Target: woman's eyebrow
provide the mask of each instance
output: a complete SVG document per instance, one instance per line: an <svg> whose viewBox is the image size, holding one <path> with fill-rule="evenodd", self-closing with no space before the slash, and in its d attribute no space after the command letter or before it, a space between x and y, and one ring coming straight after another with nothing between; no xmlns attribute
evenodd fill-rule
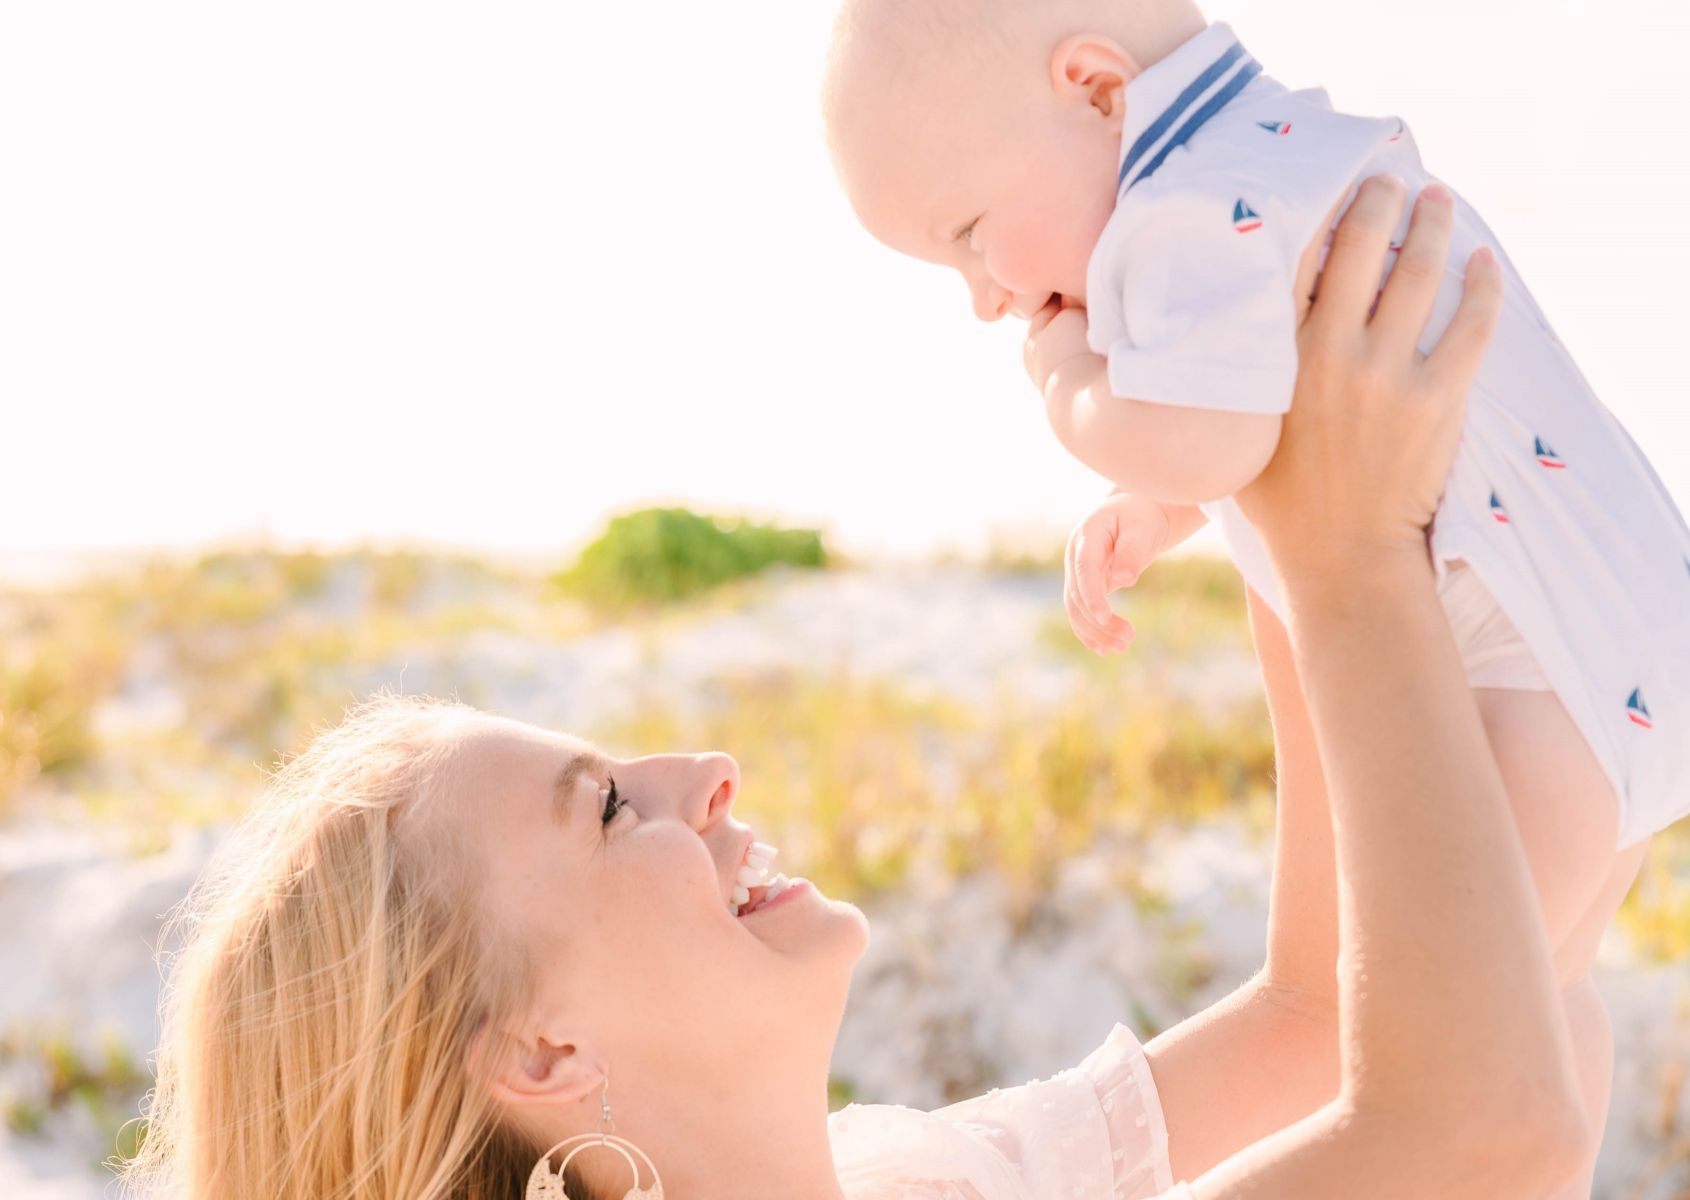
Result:
<svg viewBox="0 0 1690 1200"><path fill-rule="evenodd" d="M588 774L608 777L611 763L604 756L591 750L574 756L561 770L554 783L554 814L560 823L567 823L574 806L573 802L579 780Z"/></svg>

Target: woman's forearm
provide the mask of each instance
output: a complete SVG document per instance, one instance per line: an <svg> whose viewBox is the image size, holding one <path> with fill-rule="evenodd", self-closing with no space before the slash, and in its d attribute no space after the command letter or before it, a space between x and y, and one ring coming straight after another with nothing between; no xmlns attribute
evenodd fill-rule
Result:
<svg viewBox="0 0 1690 1200"><path fill-rule="evenodd" d="M1305 1200L1318 1197L1536 1199L1558 1182L1562 1169L1548 1146L1580 1121L1569 1049L1530 880L1500 779L1423 557L1406 556L1327 582L1288 586L1292 643L1328 783L1340 880L1340 1017L1344 1052L1341 1098L1222 1164L1196 1182L1198 1200Z"/></svg>
<svg viewBox="0 0 1690 1200"><path fill-rule="evenodd" d="M1176 1177L1193 1179L1263 1137L1321 1109L1340 1094L1340 1064L1337 1017L1337 886L1331 822L1313 729L1296 676L1289 639L1274 612L1252 591L1249 595L1250 621L1272 722L1277 788L1277 806L1266 959L1263 970L1228 998L1156 1037L1146 1047L1168 1128L1171 1163Z"/></svg>
<svg viewBox="0 0 1690 1200"><path fill-rule="evenodd" d="M1389 1108L1455 1101L1507 1104L1519 1091L1552 1096L1571 1094L1574 1076L1545 936L1505 791L1423 555L1404 554L1337 580L1288 587L1292 644L1327 780L1340 876L1341 1032L1353 1051L1343 1084L1352 1097Z"/></svg>
<svg viewBox="0 0 1690 1200"><path fill-rule="evenodd" d="M1436 592L1424 542L1461 437L1461 402L1476 376L1503 302L1503 279L1493 254L1473 254L1461 304L1429 356L1416 348L1436 305L1455 214L1448 189L1425 187L1382 296L1377 283L1407 192L1401 179L1365 180L1336 233L1313 310L1299 331L1299 385L1274 461L1238 500L1269 549L1286 595L1293 654L1331 810L1338 893L1341 1087L1334 1102L1199 1178L1198 1200L1535 1198L1553 1191L1586 1131L1541 919L1500 778Z"/></svg>

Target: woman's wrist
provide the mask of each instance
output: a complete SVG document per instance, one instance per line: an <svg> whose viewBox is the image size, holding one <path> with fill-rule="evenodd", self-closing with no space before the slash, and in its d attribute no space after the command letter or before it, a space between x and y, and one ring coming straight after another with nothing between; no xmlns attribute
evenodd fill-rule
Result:
<svg viewBox="0 0 1690 1200"><path fill-rule="evenodd" d="M1351 552L1346 559L1316 559L1274 563L1289 612L1307 617L1341 617L1351 615L1378 621L1381 607L1423 588L1430 592L1436 580L1427 546L1422 542L1416 545L1384 543Z"/></svg>

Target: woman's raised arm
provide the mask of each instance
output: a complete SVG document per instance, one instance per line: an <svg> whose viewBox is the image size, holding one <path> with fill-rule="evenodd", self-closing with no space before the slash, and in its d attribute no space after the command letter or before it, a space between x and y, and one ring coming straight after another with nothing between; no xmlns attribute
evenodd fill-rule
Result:
<svg viewBox="0 0 1690 1200"><path fill-rule="evenodd" d="M1586 1131L1545 936L1502 784L1436 594L1424 537L1459 437L1462 404L1501 305L1501 272L1484 251L1470 263L1463 308L1429 359L1414 348L1431 310L1450 234L1448 193L1430 188L1375 315L1368 312L1405 192L1400 182L1369 180L1340 228L1315 309L1302 331L1298 392L1276 460L1240 500L1268 544L1287 596L1292 642L1331 796L1340 877L1342 1084L1339 1100L1207 1172L1192 1188L1199 1200L1314 1200L1321 1198L1539 1197L1557 1183Z"/></svg>

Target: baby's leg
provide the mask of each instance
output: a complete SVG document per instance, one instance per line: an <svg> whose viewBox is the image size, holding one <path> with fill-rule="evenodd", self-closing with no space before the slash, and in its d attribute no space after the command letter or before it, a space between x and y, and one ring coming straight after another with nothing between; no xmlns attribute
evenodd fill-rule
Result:
<svg viewBox="0 0 1690 1200"><path fill-rule="evenodd" d="M1474 693L1505 783L1541 903L1559 977L1565 990L1568 1018L1585 1094L1591 1141L1579 1176L1555 1200L1587 1199L1608 1105L1613 1065L1612 1035L1606 1012L1589 974L1602 933L1636 876L1645 846L1614 852L1620 816L1615 792L1561 702L1550 692L1478 688Z"/></svg>
<svg viewBox="0 0 1690 1200"><path fill-rule="evenodd" d="M1504 781L1542 908L1562 984L1574 983L1588 970L1596 946L1580 944L1571 958L1561 954L1564 944L1584 923L1614 865L1620 817L1617 796L1594 755L1554 693L1481 687L1473 690Z"/></svg>
<svg viewBox="0 0 1690 1200"><path fill-rule="evenodd" d="M1596 1159L1600 1147L1610 1098L1613 1067L1613 1043L1611 1023L1604 1003L1593 981L1586 975L1583 980L1562 993L1586 1110L1588 1143L1576 1175L1547 1200L1590 1200Z"/></svg>
<svg viewBox="0 0 1690 1200"><path fill-rule="evenodd" d="M1577 1177L1549 1200L1588 1200L1592 1192L1594 1172L1610 1098L1613 1068L1613 1041L1611 1024L1603 1001L1588 973L1565 990L1563 994L1589 1121L1591 1144ZM1645 841L1622 852L1585 920L1562 945L1563 962L1593 951L1611 916L1630 889L1649 844Z"/></svg>

